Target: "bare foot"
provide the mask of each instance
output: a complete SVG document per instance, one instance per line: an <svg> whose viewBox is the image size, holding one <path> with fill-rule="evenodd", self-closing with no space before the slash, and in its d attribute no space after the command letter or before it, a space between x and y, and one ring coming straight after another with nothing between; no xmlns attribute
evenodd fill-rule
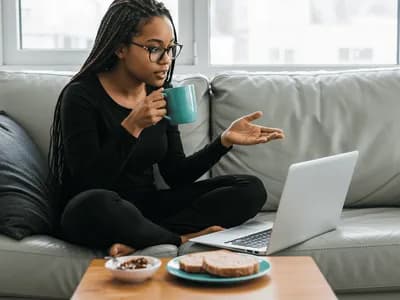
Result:
<svg viewBox="0 0 400 300"><path fill-rule="evenodd" d="M215 225L206 228L198 232L187 234L181 236L181 240L182 244L188 241L189 239L207 234L219 231L224 230L224 228L220 226Z"/></svg>
<svg viewBox="0 0 400 300"><path fill-rule="evenodd" d="M128 246L124 244L118 243L114 243L109 249L109 255L115 257L117 257L131 254L131 253L135 252L135 249Z"/></svg>

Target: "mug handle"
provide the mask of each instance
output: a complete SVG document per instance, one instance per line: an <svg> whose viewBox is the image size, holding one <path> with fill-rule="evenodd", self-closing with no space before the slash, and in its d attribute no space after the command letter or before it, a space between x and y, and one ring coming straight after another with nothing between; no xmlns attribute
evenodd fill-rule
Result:
<svg viewBox="0 0 400 300"><path fill-rule="evenodd" d="M164 118L169 119L167 120L172 121L171 117L167 115L165 115ZM167 94L162 92L161 94L166 98L167 98Z"/></svg>

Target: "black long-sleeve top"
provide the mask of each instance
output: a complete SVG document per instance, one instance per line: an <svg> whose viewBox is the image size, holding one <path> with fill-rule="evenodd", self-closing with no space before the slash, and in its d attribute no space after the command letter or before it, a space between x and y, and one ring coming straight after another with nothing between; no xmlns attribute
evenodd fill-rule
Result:
<svg viewBox="0 0 400 300"><path fill-rule="evenodd" d="M95 188L109 189L122 194L128 194L131 189L142 190L155 189L153 170L153 164L158 164L160 172L167 184L171 187L192 183L212 167L230 149L222 146L220 137L199 151L187 157L184 153L178 127L172 124L165 118L155 125L145 128L137 139L129 133L121 126L122 120L126 118L131 110L117 104L107 93L102 86L97 76L92 76L70 84L64 91L61 108L61 121L64 151L63 198L67 199L82 191Z"/></svg>

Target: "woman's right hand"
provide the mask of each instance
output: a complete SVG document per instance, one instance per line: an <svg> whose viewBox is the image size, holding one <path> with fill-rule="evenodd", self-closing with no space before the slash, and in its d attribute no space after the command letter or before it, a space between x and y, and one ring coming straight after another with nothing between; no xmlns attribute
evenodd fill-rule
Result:
<svg viewBox="0 0 400 300"><path fill-rule="evenodd" d="M138 102L129 115L121 122L121 126L122 126L130 133L134 136L138 137L143 129L156 124L166 115L166 102L163 93L164 88L159 89L154 91L147 96L146 96L144 100Z"/></svg>
<svg viewBox="0 0 400 300"><path fill-rule="evenodd" d="M187 234L181 236L181 240L182 244L188 241L189 241L189 239L193 238L207 234L219 231L224 230L224 228L220 226L215 225L206 228L198 232Z"/></svg>

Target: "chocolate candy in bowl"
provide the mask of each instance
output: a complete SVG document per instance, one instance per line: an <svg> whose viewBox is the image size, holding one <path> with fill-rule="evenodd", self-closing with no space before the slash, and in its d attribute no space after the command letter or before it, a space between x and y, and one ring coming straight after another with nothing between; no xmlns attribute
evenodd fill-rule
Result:
<svg viewBox="0 0 400 300"><path fill-rule="evenodd" d="M161 261L157 258L149 256L140 256L133 255L129 256L124 256L113 259L106 261L105 266L111 273L115 279L127 282L141 282L151 277L158 270L161 265Z"/></svg>

